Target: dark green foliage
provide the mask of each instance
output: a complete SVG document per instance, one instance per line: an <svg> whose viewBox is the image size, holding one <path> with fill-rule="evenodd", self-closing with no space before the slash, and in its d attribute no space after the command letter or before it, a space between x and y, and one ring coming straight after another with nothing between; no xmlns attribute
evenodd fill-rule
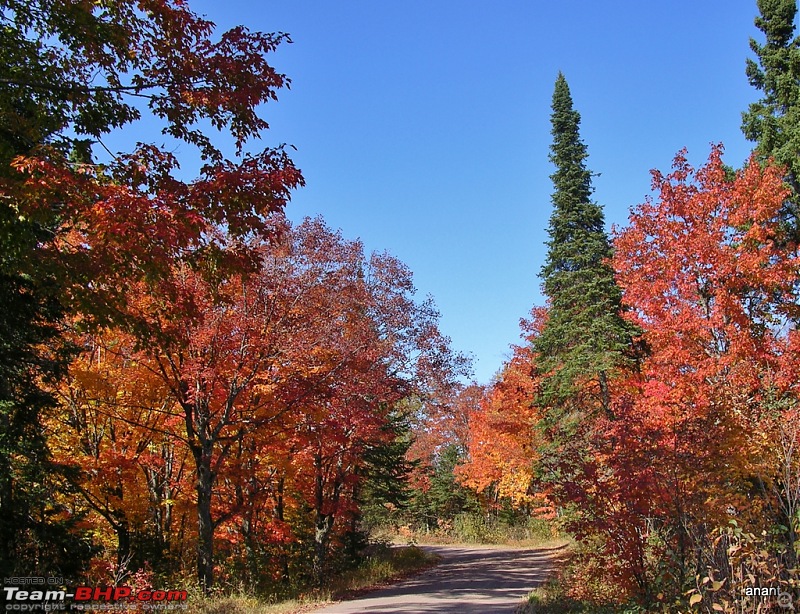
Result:
<svg viewBox="0 0 800 614"><path fill-rule="evenodd" d="M434 461L429 478L429 488L415 490L409 507L409 514L414 525L426 531L433 531L452 522L456 516L465 512L480 512L480 507L476 494L459 483L455 474L455 468L462 459L463 453L457 445L451 444L439 451Z"/></svg>
<svg viewBox="0 0 800 614"><path fill-rule="evenodd" d="M61 497L66 488L63 471L51 463L41 422L42 414L55 404L52 396L42 388L42 384L51 383L59 378L68 360L70 348L61 343L57 323L61 316L61 308L48 292L22 276L0 271L0 575L7 577L15 575L55 575L74 577L92 554L89 542L71 531L78 517Z"/></svg>
<svg viewBox="0 0 800 614"><path fill-rule="evenodd" d="M552 176L554 191L552 196L553 210L550 220L547 260L541 271L544 292L549 301L548 317L540 335L534 341L538 367L543 377L540 402L549 407L564 407L575 398L578 388L595 396L601 407L610 414L608 379L615 370L627 362L634 328L621 317L621 292L615 281L610 261L612 247L605 231L603 209L592 200L591 172L585 166L587 150L579 135L580 114L574 110L568 85L563 75L559 73L553 97L551 160L557 169Z"/></svg>
<svg viewBox="0 0 800 614"><path fill-rule="evenodd" d="M374 529L397 524L400 516L407 506L411 495L408 483L408 476L414 465L405 458L411 444L410 427L407 414L401 412L394 412L388 416L388 421L381 429L387 436L383 443L367 446L362 454L363 464L359 470L362 480L354 485L353 498L358 506L357 512L353 512L342 539L341 552L334 553L337 559L335 567L339 569L352 568L360 564L369 545L371 533Z"/></svg>
<svg viewBox="0 0 800 614"><path fill-rule="evenodd" d="M119 3L104 3L101 11L91 11L80 3L65 3L54 5L15 0L0 1L3 25L0 29L0 108L2 112L2 157L5 162L9 145L18 153L45 143L56 144L67 151L74 140L63 133L65 127L73 125L78 133L97 136L106 132L112 127L123 125L140 114L136 109L122 100L122 90L113 88L119 84L113 78L103 87L92 87L98 66L110 73L122 72L134 63L129 55L126 28L132 17L130 6Z"/></svg>
<svg viewBox="0 0 800 614"><path fill-rule="evenodd" d="M472 491L462 486L456 478L455 469L463 457L463 453L457 445L451 444L442 450L438 457L429 493L430 500L437 517L444 520L450 520L460 513L466 511L479 511L477 500Z"/></svg>
<svg viewBox="0 0 800 614"><path fill-rule="evenodd" d="M51 464L41 422L42 414L54 405L54 398L43 388L57 381L69 360L69 348L60 340L64 311L57 298L59 291L54 278L36 256L38 246L50 240L59 213L52 208L49 219L28 219L20 215L17 204L6 196L0 204L0 573L5 577L16 575L74 575L91 554L91 548L79 535L69 533L77 518L57 497L65 488L62 472ZM11 162L16 156L29 154L37 147L50 144L67 152L72 148L68 138L58 138L73 110L81 107L79 101L64 94L29 85L33 83L63 83L68 64L42 53L42 40L28 36L40 15L21 2L2 2L2 26L0 30L0 181L14 180Z"/></svg>
<svg viewBox="0 0 800 614"><path fill-rule="evenodd" d="M756 143L756 153L763 162L771 158L786 168L786 180L794 195L787 201L783 215L792 232L795 243L800 239L800 137L800 38L794 37L797 8L796 0L758 0L757 4L760 14L755 20L755 24L764 34L766 39L763 45L751 38L750 46L758 61L747 59L746 73L751 85L762 92L762 98L749 106L748 112L743 113L742 131L747 138Z"/></svg>
<svg viewBox="0 0 800 614"><path fill-rule="evenodd" d="M360 486L357 499L360 511L360 523L367 534L374 527L393 524L396 520L398 512L407 507L411 494L407 479L413 467L412 463L405 458L411 444L410 427L407 416L399 413L389 417L389 422L382 428L392 433L393 437L388 443L367 448L364 455L365 470L364 481Z"/></svg>

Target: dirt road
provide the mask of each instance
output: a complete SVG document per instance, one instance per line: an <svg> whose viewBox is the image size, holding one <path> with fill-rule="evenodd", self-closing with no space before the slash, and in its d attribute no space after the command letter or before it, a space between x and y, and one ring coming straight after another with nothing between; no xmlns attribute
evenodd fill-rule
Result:
<svg viewBox="0 0 800 614"><path fill-rule="evenodd" d="M354 614L363 612L389 614L430 614L434 613L489 614L513 611L531 590L546 579L554 569L556 560L563 550L559 548L518 549L495 546L422 546L443 558L438 566L391 587L372 592L354 600L338 603L314 611L315 614Z"/></svg>

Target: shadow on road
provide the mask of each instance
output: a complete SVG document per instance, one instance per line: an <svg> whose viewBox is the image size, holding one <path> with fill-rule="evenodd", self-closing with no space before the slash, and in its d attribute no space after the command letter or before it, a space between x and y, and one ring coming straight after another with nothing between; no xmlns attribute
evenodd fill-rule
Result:
<svg viewBox="0 0 800 614"><path fill-rule="evenodd" d="M438 566L397 585L371 593L355 600L332 605L317 612L328 614L354 614L360 612L395 614L420 614L450 612L469 614L503 612L512 612L525 596L535 587L545 581L554 570L556 563L564 548L517 549L493 547L461 546L424 546L426 550L439 554L443 559Z"/></svg>

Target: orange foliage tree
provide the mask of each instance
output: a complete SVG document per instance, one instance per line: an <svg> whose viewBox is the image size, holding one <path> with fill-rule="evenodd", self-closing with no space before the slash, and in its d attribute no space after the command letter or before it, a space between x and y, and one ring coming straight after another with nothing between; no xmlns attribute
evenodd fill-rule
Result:
<svg viewBox="0 0 800 614"><path fill-rule="evenodd" d="M184 0L121 0L113 2L58 2L9 0L3 4L0 114L5 125L0 140L0 277L3 311L16 311L2 331L2 342L21 355L36 355L39 373L19 370L17 359L2 364L12 391L32 379L52 383L66 363L58 347L65 320L91 326L112 325L146 343L154 330L127 301L146 286L168 302L189 299L171 272L185 266L213 281L256 266L257 254L247 246L251 236L270 237L292 189L302 184L302 177L282 148L249 148L268 126L261 114L262 104L273 99L289 80L270 65L266 57L289 37L248 31L241 26L217 35L213 23L194 14ZM6 547L0 561L7 576L20 565L36 566L46 558L35 554L48 539L34 537L39 530L54 536L56 511L29 504L37 498L34 486L21 488L20 474L47 462L48 452L42 440L41 413L52 401L46 393L14 401L14 415L23 418L28 431L0 454L4 470L0 476L0 536ZM130 142L124 152L111 152L102 140L120 128L131 130L144 115L163 132L162 145ZM173 152L187 145L202 160L195 176L180 167ZM54 367L44 362L43 340L53 349ZM19 461L35 447L34 463ZM193 310L192 299L182 306Z"/></svg>
<svg viewBox="0 0 800 614"><path fill-rule="evenodd" d="M217 550L238 556L256 578L260 554L278 553L277 561L289 564L282 546L298 537L290 517L307 516L313 525L312 551L308 553L317 581L322 576L335 527L357 512L357 494L368 450L387 443L396 435L387 427L399 401L451 379L455 358L435 325L438 315L429 303L415 304L409 270L390 255L365 256L360 243L347 241L317 220L284 229L281 241L259 245L260 270L247 275L230 275L214 284L187 266L175 266L166 297L142 286L131 285L128 304L135 319L146 324L152 334L136 343L113 343L127 380L108 372L104 363L86 358L89 375L77 370L68 393L73 414L84 396L97 398L92 419L132 435L123 460L154 470L140 458L162 435L190 457L194 496L198 580L206 589L213 584ZM112 488L80 484L87 502L118 531L136 510L122 509L121 495L101 501L97 491ZM135 490L134 474L119 472L117 450L109 443L99 463L117 477L115 494ZM123 413L107 410L129 395L133 397ZM86 429L75 423L76 438Z"/></svg>
<svg viewBox="0 0 800 614"><path fill-rule="evenodd" d="M712 528L735 518L756 528L766 528L764 511L777 507L764 486L776 480L776 467L769 458L774 450L769 438L774 424L785 424L790 415L772 401L797 402L793 384L785 377L796 336L792 322L796 316L797 254L784 248L779 212L787 192L777 168L761 168L753 159L733 177L722 161L722 147L714 147L706 165L694 170L681 152L670 174L652 173L658 199L633 208L629 227L616 233L614 263L631 319L642 328L647 353L636 376L620 387L616 402L616 420L608 420L598 431L601 465L593 484L583 490L603 494L591 509L604 510L582 527L602 528L611 538L606 543L645 597L655 577L646 559L646 547L652 546L678 591L706 561L698 560L698 553L714 554L708 539Z"/></svg>
<svg viewBox="0 0 800 614"><path fill-rule="evenodd" d="M488 388L480 403L473 405L469 415L469 435L467 441L467 459L459 468L458 473L463 483L495 500L507 499L516 507L524 507L539 515L552 516L552 508L543 492L538 487L536 478L537 446L536 426L541 418L541 413L534 403L537 393L534 352L531 343L546 316L544 309L533 309L531 320L521 322L527 344L513 347L513 356L499 374L495 383Z"/></svg>
<svg viewBox="0 0 800 614"><path fill-rule="evenodd" d="M147 562L157 566L173 555L180 557L186 548L185 533L174 529L176 525L186 526L190 507L186 498L190 491L187 450L167 435L176 427L172 398L164 384L145 361L137 360L135 339L114 330L101 335L86 335L79 340L85 349L70 366L69 373L60 390L61 411L48 422L51 448L56 462L73 469L71 482L87 506L114 531L117 562L108 569L115 581L121 581L132 571L143 568ZM106 545L106 531L101 523L93 523L93 532L101 545Z"/></svg>

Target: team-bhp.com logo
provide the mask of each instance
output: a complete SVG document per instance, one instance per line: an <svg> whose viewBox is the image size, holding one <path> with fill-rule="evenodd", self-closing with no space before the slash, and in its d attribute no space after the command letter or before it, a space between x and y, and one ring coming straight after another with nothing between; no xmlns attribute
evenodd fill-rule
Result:
<svg viewBox="0 0 800 614"><path fill-rule="evenodd" d="M157 611L186 609L187 592L179 590L136 590L126 586L79 586L72 589L65 589L60 578L6 578L6 583L15 585L3 585L3 601L6 611L29 612L73 611L120 611L136 609Z"/></svg>

